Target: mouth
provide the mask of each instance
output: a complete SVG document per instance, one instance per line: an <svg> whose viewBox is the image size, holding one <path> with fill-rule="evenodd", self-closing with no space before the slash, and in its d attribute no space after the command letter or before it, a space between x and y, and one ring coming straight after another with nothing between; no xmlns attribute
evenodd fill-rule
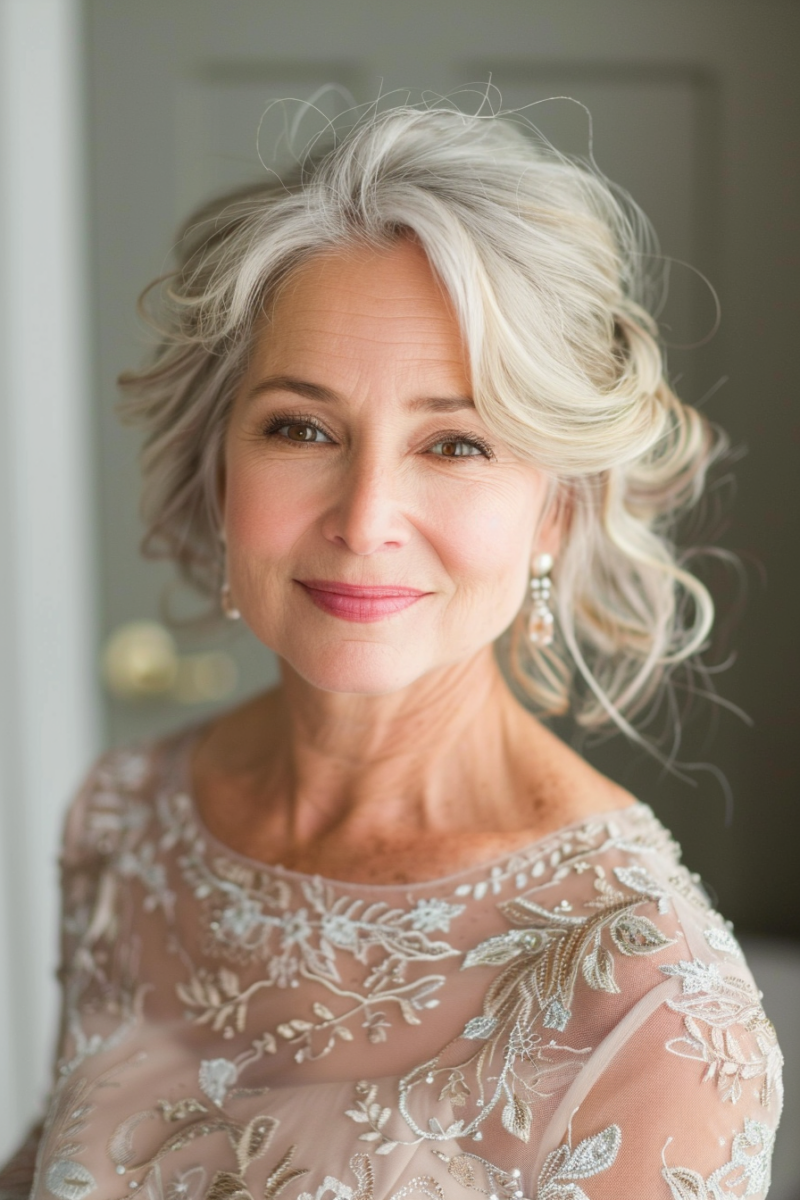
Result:
<svg viewBox="0 0 800 1200"><path fill-rule="evenodd" d="M295 581L318 608L331 615L347 621L363 623L376 622L407 609L429 593L422 590L396 585L360 586L325 580L312 579Z"/></svg>

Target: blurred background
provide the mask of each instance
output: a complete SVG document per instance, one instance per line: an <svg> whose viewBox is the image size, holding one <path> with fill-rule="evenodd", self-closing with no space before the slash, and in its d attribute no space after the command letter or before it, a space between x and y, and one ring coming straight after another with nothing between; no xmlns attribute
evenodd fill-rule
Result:
<svg viewBox="0 0 800 1200"><path fill-rule="evenodd" d="M488 91L492 105L521 109L559 149L586 157L633 195L654 223L670 273L662 317L671 377L683 399L700 405L746 452L716 488L705 534L741 556L743 575L716 569L711 576L723 617L710 660L732 665L714 678L720 694L749 717L693 702L680 752L688 780L672 777L620 739L583 748L588 757L654 807L741 936L787 1053L787 1107L776 1158L774 1200L800 1200L800 1002L798 596L800 417L798 354L800 5L776 0L336 0L0 0L0 826L0 1157L32 1118L46 1086L56 1022L57 899L55 861L64 807L98 750L194 720L275 679L272 657L239 629L208 636L167 630L164 607L189 615L194 601L172 585L171 572L138 557L136 437L115 419L115 376L140 361L148 340L134 302L146 282L166 268L176 225L205 197L279 169L330 118L388 92L452 94L454 104L475 112Z"/></svg>

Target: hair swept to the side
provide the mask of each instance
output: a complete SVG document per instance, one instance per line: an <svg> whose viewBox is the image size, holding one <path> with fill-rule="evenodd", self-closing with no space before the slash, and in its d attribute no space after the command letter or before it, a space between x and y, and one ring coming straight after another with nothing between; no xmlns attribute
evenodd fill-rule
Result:
<svg viewBox="0 0 800 1200"><path fill-rule="evenodd" d="M557 633L552 647L535 649L524 635L524 611L509 632L512 676L542 714L572 713L585 728L615 725L635 736L631 721L647 707L677 664L694 659L707 640L714 616L712 598L673 544L676 521L701 496L708 467L727 445L724 436L693 408L681 402L668 385L655 321L644 307L642 261L655 245L643 214L593 167L556 152L532 127L501 112L467 116L446 105L402 105L381 111L373 106L325 148L315 141L290 174L224 198L195 214L180 233L175 271L157 283L159 345L149 366L121 377L124 416L143 429L145 553L173 559L185 578L212 595L221 584L222 550L217 488L227 415L246 364L256 319L295 267L316 253L358 242L384 246L403 236L415 236L452 299L468 349L476 407L490 428L551 478L553 502L563 505L569 529L553 572Z"/></svg>

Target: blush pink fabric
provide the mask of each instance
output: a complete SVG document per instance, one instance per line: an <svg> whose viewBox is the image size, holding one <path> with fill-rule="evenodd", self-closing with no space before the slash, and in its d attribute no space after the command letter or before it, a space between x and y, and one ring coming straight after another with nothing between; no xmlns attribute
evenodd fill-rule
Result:
<svg viewBox="0 0 800 1200"><path fill-rule="evenodd" d="M414 1197L466 1200L479 1195L528 1200L704 1200L765 1196L781 1102L781 1054L738 943L680 860L676 845L644 803L568 827L508 857L412 886L368 886L302 875L231 852L203 827L187 787L187 762L196 729L157 744L107 754L95 767L68 815L63 854L63 1022L56 1079L40 1135L32 1194L39 1200L107 1200L144 1194L151 1200L398 1200ZM32 1165L31 1144L2 1182L7 1195L28 1194Z"/></svg>

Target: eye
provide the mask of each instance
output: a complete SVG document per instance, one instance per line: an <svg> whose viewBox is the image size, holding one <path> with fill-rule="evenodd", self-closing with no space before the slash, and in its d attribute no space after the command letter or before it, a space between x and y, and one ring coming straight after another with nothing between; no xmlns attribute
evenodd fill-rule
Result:
<svg viewBox="0 0 800 1200"><path fill-rule="evenodd" d="M439 457L450 459L464 457L472 457L481 456L487 458L492 458L491 448L487 444L478 439L454 435L448 435L435 443L430 447L430 451Z"/></svg>
<svg viewBox="0 0 800 1200"><path fill-rule="evenodd" d="M300 444L329 443L333 441L317 423L309 420L289 420L285 417L278 416L264 429L268 437L276 435L288 441Z"/></svg>

